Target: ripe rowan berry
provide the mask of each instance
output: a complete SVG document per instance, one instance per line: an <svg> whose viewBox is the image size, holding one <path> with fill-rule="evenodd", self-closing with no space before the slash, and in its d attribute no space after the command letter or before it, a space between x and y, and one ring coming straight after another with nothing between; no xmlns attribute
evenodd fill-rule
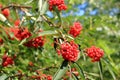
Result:
<svg viewBox="0 0 120 80"><path fill-rule="evenodd" d="M2 66L4 67L8 67L6 66L14 64L14 62L12 58L13 57L7 56L9 55L4 54L2 58Z"/></svg>
<svg viewBox="0 0 120 80"><path fill-rule="evenodd" d="M4 9L3 8L2 13L5 17L8 17L10 14L10 10L8 9Z"/></svg>
<svg viewBox="0 0 120 80"><path fill-rule="evenodd" d="M49 10L52 11L53 9L53 7L57 7L59 11L64 10L68 9L67 8L67 6L65 4L64 0L50 0L48 1L49 5Z"/></svg>
<svg viewBox="0 0 120 80"><path fill-rule="evenodd" d="M74 37L76 37L81 33L82 27L80 23L78 22L74 22L73 26L71 26L69 32L68 33Z"/></svg>
<svg viewBox="0 0 120 80"><path fill-rule="evenodd" d="M102 56L103 58L104 52L102 49L95 47L97 46L93 46L91 47L86 49L87 56L89 56L92 60L92 62L96 62L101 60L100 59Z"/></svg>
<svg viewBox="0 0 120 80"><path fill-rule="evenodd" d="M30 47L36 47L34 48L42 47L44 44L44 38L41 36L34 38L24 44L25 46Z"/></svg>
<svg viewBox="0 0 120 80"><path fill-rule="evenodd" d="M11 32L13 32L15 37L19 40L21 41L22 40L26 38L28 38L32 35L31 34L28 30L27 28L22 29L20 28L11 28Z"/></svg>
<svg viewBox="0 0 120 80"><path fill-rule="evenodd" d="M0 45L4 44L3 43L3 40L0 38Z"/></svg>
<svg viewBox="0 0 120 80"><path fill-rule="evenodd" d="M59 54L61 53L63 58L66 60L71 61L77 61L79 57L79 52L80 52L78 48L78 45L74 43L74 41L69 42L71 43L67 42L64 42L60 45Z"/></svg>

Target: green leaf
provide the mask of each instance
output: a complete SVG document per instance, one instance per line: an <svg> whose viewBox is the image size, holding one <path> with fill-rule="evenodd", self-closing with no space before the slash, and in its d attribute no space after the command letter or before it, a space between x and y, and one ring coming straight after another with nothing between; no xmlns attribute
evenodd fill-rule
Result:
<svg viewBox="0 0 120 80"><path fill-rule="evenodd" d="M44 31L39 33L39 36L43 36L54 35L58 34L59 33L55 30L56 31Z"/></svg>
<svg viewBox="0 0 120 80"><path fill-rule="evenodd" d="M66 72L68 68L68 61L64 60L59 70L58 69L58 73L57 71L55 75L54 74L53 80L60 80Z"/></svg>
<svg viewBox="0 0 120 80"><path fill-rule="evenodd" d="M40 12L40 15L42 15L46 13L48 6L48 1L46 0L44 3Z"/></svg>
<svg viewBox="0 0 120 80"><path fill-rule="evenodd" d="M81 67L82 66L79 66L75 61L74 64L75 68L76 67L78 71L81 76L82 80L85 80L85 76L83 71Z"/></svg>
<svg viewBox="0 0 120 80"><path fill-rule="evenodd" d="M72 75L74 79L75 80L79 80L79 79L73 72Z"/></svg>
<svg viewBox="0 0 120 80"><path fill-rule="evenodd" d="M5 75L4 73L1 77L0 75L0 80L5 80L7 77L6 73Z"/></svg>
<svg viewBox="0 0 120 80"><path fill-rule="evenodd" d="M38 1L38 5L39 13L41 11L42 7L42 0L40 0Z"/></svg>
<svg viewBox="0 0 120 80"><path fill-rule="evenodd" d="M114 80L116 80L116 79L115 75L113 71L116 71L109 61L105 59L103 59L103 60L108 68L108 69Z"/></svg>
<svg viewBox="0 0 120 80"><path fill-rule="evenodd" d="M100 76L101 80L103 80L103 76L102 65L101 60L100 62L99 60L98 65L100 72Z"/></svg>

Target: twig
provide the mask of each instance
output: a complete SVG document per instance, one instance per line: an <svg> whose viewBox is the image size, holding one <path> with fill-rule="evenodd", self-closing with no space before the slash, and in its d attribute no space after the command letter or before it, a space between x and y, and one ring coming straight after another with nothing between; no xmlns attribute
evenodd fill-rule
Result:
<svg viewBox="0 0 120 80"><path fill-rule="evenodd" d="M44 70L48 70L52 68L57 68L59 67L51 66L50 67L39 69L40 71Z"/></svg>
<svg viewBox="0 0 120 80"><path fill-rule="evenodd" d="M4 9L13 7L16 8L26 8L31 9L33 7L29 6L24 6L13 4L10 5L2 8L1 10L5 10Z"/></svg>
<svg viewBox="0 0 120 80"><path fill-rule="evenodd" d="M57 25L56 25L49 20L48 19L46 16L42 15L40 16L48 23L50 27L54 26L57 27Z"/></svg>

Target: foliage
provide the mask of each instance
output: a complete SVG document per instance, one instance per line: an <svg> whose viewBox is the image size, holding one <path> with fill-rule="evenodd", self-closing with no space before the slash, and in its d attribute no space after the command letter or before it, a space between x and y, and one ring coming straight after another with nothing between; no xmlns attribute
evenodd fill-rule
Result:
<svg viewBox="0 0 120 80"><path fill-rule="evenodd" d="M0 36L3 40L3 44L1 45L0 43L0 79L3 80L7 79L20 80L18 79L27 80L35 78L36 78L36 76L44 77L44 73L46 75L52 75L54 80L57 80L62 78L78 80L99 80L97 79L106 80L119 80L120 78L120 44L119 46L120 40L120 32L119 28L120 22L120 11L119 7L120 3L118 0L102 0L98 1L92 0L65 0L65 4L67 5L67 10L59 12L56 8L55 10L50 12L48 8L48 4L47 0L7 0L9 1L4 0L0 0L0 4L2 4L4 8L8 7L10 11L10 16L6 18L5 22L4 20L0 18ZM66 39L68 41L74 40L79 46L80 52L80 57L78 61L76 62L69 62L63 59L61 55L59 56L56 51L55 40L56 39L61 39L61 37ZM31 37L20 40L16 39L13 33L12 33L7 29L14 26L14 22L19 19L21 20L19 27L24 28L28 28L32 35ZM104 50L104 57L99 61L101 62L94 62L96 63L91 62L89 57L86 56L84 50L88 47L92 46L93 45L97 46ZM68 31L71 25L76 21L81 23L82 25L82 31L80 35L75 38L68 34L67 30ZM25 45L23 44L34 38L39 36L43 36L41 37L45 38L44 45L36 48L23 46ZM14 59L14 64L7 67L3 67L2 64L2 58L5 53L5 51L9 57L11 57L15 56ZM99 12L94 15L91 15L90 12L95 10L96 8ZM85 12L82 16L78 15L80 9L81 9ZM15 39L14 40L10 40L7 34L6 35L6 31L8 32L10 37L14 37ZM78 7L83 4L85 3L89 5L83 7L83 9ZM118 11L118 12L114 13L113 10L114 9ZM79 76L76 76L75 72L78 72ZM75 68L76 70L71 71L72 68ZM67 75L68 72L71 75ZM42 29L42 31L38 31ZM2 12L1 10L0 15ZM115 14L109 14L113 13Z"/></svg>

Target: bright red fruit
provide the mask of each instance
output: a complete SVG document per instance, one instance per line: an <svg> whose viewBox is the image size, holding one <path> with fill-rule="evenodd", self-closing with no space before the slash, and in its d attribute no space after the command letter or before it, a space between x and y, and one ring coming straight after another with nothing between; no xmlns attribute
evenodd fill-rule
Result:
<svg viewBox="0 0 120 80"><path fill-rule="evenodd" d="M20 20L19 19L14 22L14 26L17 27L20 25Z"/></svg>
<svg viewBox="0 0 120 80"><path fill-rule="evenodd" d="M9 55L4 54L2 58L3 62L2 60L2 66L4 67L8 67L6 66L10 65L14 64L14 62L12 58L13 57L7 56Z"/></svg>
<svg viewBox="0 0 120 80"><path fill-rule="evenodd" d="M2 14L6 17L7 17L11 14L10 13L9 9L4 9L3 11L2 9Z"/></svg>
<svg viewBox="0 0 120 80"><path fill-rule="evenodd" d="M0 38L0 45L4 44L3 43L3 40Z"/></svg>
<svg viewBox="0 0 120 80"><path fill-rule="evenodd" d="M22 40L26 38L28 38L32 35L31 34L28 30L27 28L22 29L20 28L11 28L11 32L13 32L15 37L19 40L21 41Z"/></svg>
<svg viewBox="0 0 120 80"><path fill-rule="evenodd" d="M80 23L78 22L74 22L73 26L71 26L69 32L68 33L74 37L76 37L81 33L82 27Z"/></svg>
<svg viewBox="0 0 120 80"><path fill-rule="evenodd" d="M66 60L71 61L77 61L79 57L79 52L80 52L78 48L79 48L77 44L74 43L74 41L69 42L71 43L67 42L63 42L60 46L59 54L60 53L61 53L63 58Z"/></svg>
<svg viewBox="0 0 120 80"><path fill-rule="evenodd" d="M104 52L102 49L95 47L97 46L93 46L91 47L86 49L86 52L88 56L92 59L92 62L96 62L101 60L100 59L102 56L103 58Z"/></svg>
<svg viewBox="0 0 120 80"><path fill-rule="evenodd" d="M67 8L67 7L64 2L64 0L50 0L48 1L49 5L49 10L52 11L53 9L53 7L57 7L59 11L64 10L68 9Z"/></svg>
<svg viewBox="0 0 120 80"><path fill-rule="evenodd" d="M46 79L48 80L52 80L52 76L51 75L47 75Z"/></svg>
<svg viewBox="0 0 120 80"><path fill-rule="evenodd" d="M34 38L27 42L28 43L23 44L28 47L36 47L34 48L42 47L44 44L44 38L41 36Z"/></svg>

